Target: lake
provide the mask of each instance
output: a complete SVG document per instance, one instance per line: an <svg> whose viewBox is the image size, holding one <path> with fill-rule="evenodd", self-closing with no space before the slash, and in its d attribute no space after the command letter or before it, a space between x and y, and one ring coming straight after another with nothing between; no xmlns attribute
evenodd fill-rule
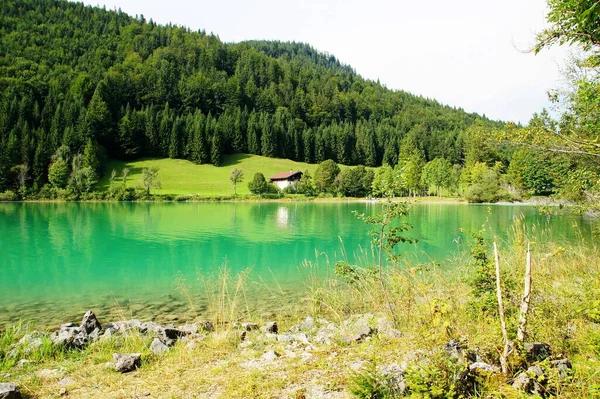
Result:
<svg viewBox="0 0 600 399"><path fill-rule="evenodd" d="M338 259L363 265L373 259L369 227L354 217L352 210L369 214L381 210L381 204L360 202L338 203L308 203L0 203L0 326L23 320L50 327L66 321L76 321L87 309L93 309L106 319L106 315L163 320L168 317L183 319L206 309L201 299L215 288L216 276L226 268L233 277L248 269L248 296L254 305L265 308L274 307L270 300L275 293L289 296L291 304L297 303L308 274L327 275ZM418 238L419 243L400 247L404 258L414 263L435 262L447 267L448 260L467 250L468 231L478 231L488 219L487 235L505 239L512 228L514 218L522 215L531 230L557 241L576 241L589 237L592 221L576 216L541 217L535 207L507 205L416 204L407 219L414 227L405 235Z"/></svg>

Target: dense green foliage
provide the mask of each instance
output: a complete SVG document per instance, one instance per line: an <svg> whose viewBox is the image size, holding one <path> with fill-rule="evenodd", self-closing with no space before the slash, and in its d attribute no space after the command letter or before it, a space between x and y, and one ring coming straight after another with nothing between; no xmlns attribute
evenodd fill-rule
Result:
<svg viewBox="0 0 600 399"><path fill-rule="evenodd" d="M214 35L173 25L160 26L142 16L131 17L124 13L58 0L6 0L0 6L0 190L28 188L38 190L49 181L48 168L60 158L69 166L68 175L75 173L72 161L77 154L84 154L83 168L91 168L95 175L89 176L89 182L99 177L104 154L121 159L134 159L142 156L180 158L219 165L225 153L249 153L315 163L330 159L343 164L374 166L384 163L395 165L405 137L410 136L415 140L425 160L444 157L454 164L463 163L464 130L479 118L489 125L494 124L484 118L400 91L389 90L378 83L363 79L332 56L320 53L305 44L273 42L223 43ZM20 181L15 168L18 164L28 166ZM65 186L61 177L57 187Z"/></svg>

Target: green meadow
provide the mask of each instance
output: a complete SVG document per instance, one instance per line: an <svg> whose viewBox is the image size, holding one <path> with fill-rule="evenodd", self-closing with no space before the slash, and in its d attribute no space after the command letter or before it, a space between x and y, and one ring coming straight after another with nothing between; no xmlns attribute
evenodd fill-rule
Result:
<svg viewBox="0 0 600 399"><path fill-rule="evenodd" d="M233 195L233 187L229 180L229 175L234 168L242 169L244 176L244 180L237 188L237 195L250 195L247 184L253 177L255 173L263 173L266 179L277 173L292 170L308 171L313 176L318 165L292 161L287 159L269 158L261 156L246 154L224 155L222 166L216 167L210 164L199 165L186 160L178 159L142 159L131 161L110 160L107 164L105 176L98 183L99 188L105 190L109 188L111 171L116 170L117 176L113 184L122 184L122 178L121 173L124 167L129 168L129 174L126 183L128 187L141 187L142 169L150 167L157 168L162 188L158 193L181 195L194 194L202 196L226 196ZM346 166L340 165L340 169Z"/></svg>

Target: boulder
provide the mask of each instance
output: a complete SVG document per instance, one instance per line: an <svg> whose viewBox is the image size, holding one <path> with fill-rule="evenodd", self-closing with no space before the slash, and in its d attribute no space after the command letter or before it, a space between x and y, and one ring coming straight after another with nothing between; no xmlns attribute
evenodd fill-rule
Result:
<svg viewBox="0 0 600 399"><path fill-rule="evenodd" d="M8 383L0 383L0 399L21 399L22 397L19 390L18 389L14 384Z"/></svg>
<svg viewBox="0 0 600 399"><path fill-rule="evenodd" d="M168 351L169 347L163 343L160 339L156 338L151 342L150 349L154 354L159 355L164 353Z"/></svg>
<svg viewBox="0 0 600 399"><path fill-rule="evenodd" d="M278 327L277 322L273 321L271 322L269 322L262 328L264 332L269 333L277 334L278 332Z"/></svg>
<svg viewBox="0 0 600 399"><path fill-rule="evenodd" d="M95 314L91 311L87 311L84 315L80 327L81 331L85 332L86 336L93 332L92 331L96 330L101 331L102 327Z"/></svg>
<svg viewBox="0 0 600 399"><path fill-rule="evenodd" d="M123 373L129 372L141 367L141 355L138 353L129 354L125 354L113 353L113 361L116 371Z"/></svg>
<svg viewBox="0 0 600 399"><path fill-rule="evenodd" d="M545 343L525 343L524 348L526 357L529 362L533 362L542 361L546 359L552 355L551 349L549 345Z"/></svg>

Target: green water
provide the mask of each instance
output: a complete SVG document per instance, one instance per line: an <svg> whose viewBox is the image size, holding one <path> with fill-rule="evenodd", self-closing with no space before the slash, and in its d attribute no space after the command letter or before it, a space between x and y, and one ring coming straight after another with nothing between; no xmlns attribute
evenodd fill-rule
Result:
<svg viewBox="0 0 600 399"><path fill-rule="evenodd" d="M127 316L159 319L168 314L183 314L191 310L187 297L193 297L195 313L203 310L202 293L215 287L210 284L224 264L233 275L247 268L251 268L248 285L252 300L267 308L274 292L287 294L293 300L301 292L308 273L326 274L336 260L344 259L361 264L371 259L368 227L352 215L353 210L370 214L380 209L380 205L371 203L140 203L0 203L0 326L21 319L49 325L76 320L87 308L111 314L122 312ZM575 216L541 217L534 207L428 204L415 206L408 220L414 227L408 235L419 238L419 244L402 246L405 258L417 262L438 261L442 266L464 249L467 235L460 229L477 231L488 217L491 228L490 233L504 238L512 227L514 218L522 214L530 228L545 235L544 239L576 241L589 236L591 222ZM180 289L182 281L187 288L188 295Z"/></svg>

